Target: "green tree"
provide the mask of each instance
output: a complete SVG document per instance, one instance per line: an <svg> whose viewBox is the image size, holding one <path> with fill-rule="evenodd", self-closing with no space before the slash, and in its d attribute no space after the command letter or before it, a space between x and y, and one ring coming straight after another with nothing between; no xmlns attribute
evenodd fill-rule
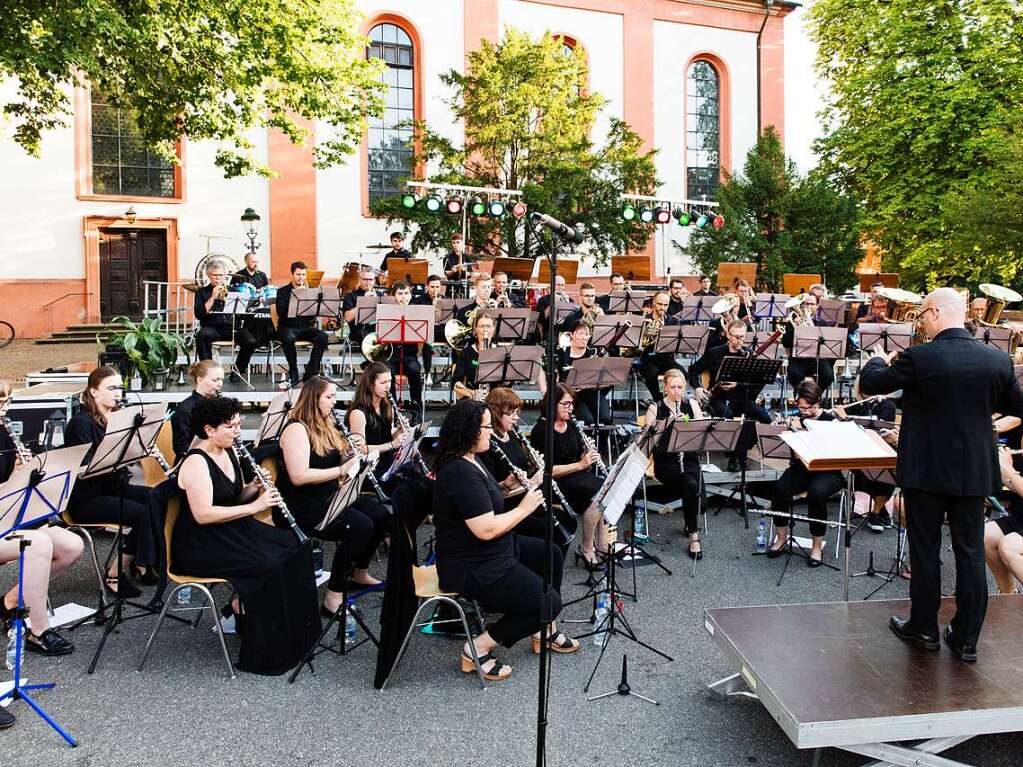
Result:
<svg viewBox="0 0 1023 767"><path fill-rule="evenodd" d="M366 116L382 110L381 63L365 58L366 40L356 33L358 18L352 0L165 0L161 2L120 2L116 0L69 0L59 3L26 0L6 5L0 32L0 77L13 77L18 91L2 108L14 125L14 139L29 152L38 156L43 131L67 125L70 86L87 82L100 89L110 102L135 114L142 137L159 153L172 158L174 142L183 137L218 142L217 163L228 177L255 172L270 176L271 170L257 158L245 133L252 128L277 128L298 144L310 137L300 118L329 123L329 135L318 137L315 160L320 167L343 161L359 145Z"/></svg>
<svg viewBox="0 0 1023 767"><path fill-rule="evenodd" d="M600 264L612 254L644 248L653 227L621 220L621 192L651 193L656 186L653 152L643 152L642 139L619 120L612 120L604 145L595 147L589 137L594 120L605 102L599 94L584 92L585 61L581 52L568 54L560 40L547 35L536 41L521 31L509 28L498 45L485 40L471 56L465 73L450 71L440 78L454 93L449 103L454 121L463 124L465 139L460 146L424 123L415 125L420 147L416 162L426 164L432 182L521 190L528 209L541 211L567 222L584 222L589 228L589 251ZM461 218L427 213L421 207L405 210L397 198L385 198L372 205L373 214L401 222L407 232L417 225L413 248L431 248L446 244L448 234L461 228ZM514 256L530 250L527 228L509 215L500 221L484 218L471 220L470 240L478 249L498 238L502 251Z"/></svg>
<svg viewBox="0 0 1023 767"><path fill-rule="evenodd" d="M991 271L989 244L970 240L978 231L962 222L970 213L958 207L960 201L991 187L1005 135L998 130L1011 115L1020 113L1023 101L1023 18L1015 0L887 0L817 0L809 10L810 31L818 46L817 72L830 86L830 102L824 114L828 131L818 146L827 171L863 204L863 225L885 254L887 268L900 272L903 283L916 288L968 283Z"/></svg>
<svg viewBox="0 0 1023 767"><path fill-rule="evenodd" d="M714 273L721 262L751 262L757 264L758 283L763 288L780 292L784 273L821 273L832 290L844 290L855 282L854 270L862 255L859 245L858 209L854 201L839 192L829 180L816 173L804 178L798 174L793 163L786 158L779 138L773 127L767 127L748 154L741 174L729 177L720 187L717 195L724 224L719 230L709 226L691 230L686 244L674 243L677 249L705 273Z"/></svg>

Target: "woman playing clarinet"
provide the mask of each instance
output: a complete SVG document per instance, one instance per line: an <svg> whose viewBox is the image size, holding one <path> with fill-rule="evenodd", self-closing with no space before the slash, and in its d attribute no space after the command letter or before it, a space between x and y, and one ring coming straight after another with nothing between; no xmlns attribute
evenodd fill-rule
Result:
<svg viewBox="0 0 1023 767"><path fill-rule="evenodd" d="M392 382L392 373L389 366L382 362L372 362L365 368L359 381L351 405L346 414L348 429L365 454L378 452L379 460L374 470L377 477L381 477L394 461L394 452L400 448L404 442L413 436L394 426L394 414L389 399Z"/></svg>

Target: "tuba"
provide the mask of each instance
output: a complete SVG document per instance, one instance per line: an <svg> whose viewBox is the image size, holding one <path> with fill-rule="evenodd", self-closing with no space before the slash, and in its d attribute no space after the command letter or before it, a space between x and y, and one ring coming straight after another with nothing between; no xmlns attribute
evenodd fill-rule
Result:
<svg viewBox="0 0 1023 767"><path fill-rule="evenodd" d="M371 362L383 362L389 360L392 353L391 344L377 343L377 334L373 332L366 335L363 339L361 345L361 350L365 358Z"/></svg>
<svg viewBox="0 0 1023 767"><path fill-rule="evenodd" d="M910 291L897 288L890 288L884 287L877 290L878 295L885 299L887 303L885 315L885 321L893 323L913 323L919 315L923 299L920 295Z"/></svg>
<svg viewBox="0 0 1023 767"><path fill-rule="evenodd" d="M1013 290L997 284L985 283L979 285L979 291L986 296L987 304L983 318L978 319L981 325L988 326L998 325L1002 312L1007 304L1023 301L1023 296Z"/></svg>
<svg viewBox="0 0 1023 767"><path fill-rule="evenodd" d="M803 306L808 294L802 293L789 299L785 304L785 308L788 313L787 318L787 322L791 323L793 327L806 326L814 326L814 319L805 312Z"/></svg>

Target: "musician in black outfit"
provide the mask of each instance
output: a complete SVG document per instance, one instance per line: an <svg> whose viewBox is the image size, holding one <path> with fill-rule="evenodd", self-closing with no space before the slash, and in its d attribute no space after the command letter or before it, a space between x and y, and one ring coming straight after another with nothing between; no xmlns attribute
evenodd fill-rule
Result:
<svg viewBox="0 0 1023 767"><path fill-rule="evenodd" d="M200 360L211 359L213 341L232 341L232 327L235 320L233 316L221 313L225 307L224 299L229 289L225 266L218 260L214 259L207 263L206 273L209 284L196 290L193 309L195 318L200 324L200 329L196 339L196 352ZM236 327L233 337L239 348L231 378L237 381L246 372L251 356L258 344L257 340L246 327Z"/></svg>
<svg viewBox="0 0 1023 767"><path fill-rule="evenodd" d="M194 436L191 423L193 411L199 402L219 395L223 385L224 371L220 364L211 360L203 360L191 366L189 373L195 387L192 394L176 405L170 420L172 428L172 441L174 452L173 460L176 465L189 450Z"/></svg>
<svg viewBox="0 0 1023 767"><path fill-rule="evenodd" d="M231 286L235 287L244 283L251 285L257 295L265 288L269 286L269 280L266 274L258 269L258 259L256 253L247 253L245 257L245 267L232 275ZM265 345L273 335L273 325L268 313L268 309L261 309L259 313L247 317L244 324L246 331L251 334L259 346Z"/></svg>
<svg viewBox="0 0 1023 767"><path fill-rule="evenodd" d="M841 471L810 471L793 455L789 466L775 484L772 493L772 511L790 512L794 496L802 492L807 492L808 516L816 520L826 520L828 515L827 501L843 488L845 483ZM805 420L832 421L835 417L821 408L822 391L813 381L801 383L795 393L799 416L793 425L803 429ZM806 564L812 569L822 566L823 548L827 527L823 522L810 522L809 527L813 544ZM786 549L789 539L788 518L781 516L774 516L775 538L767 553L768 558L780 557Z"/></svg>
<svg viewBox="0 0 1023 767"><path fill-rule="evenodd" d="M683 454L668 452L672 429L668 428L653 449L654 473L656 478L667 490L671 498L682 498L685 524L684 534L689 538L687 552L691 559L702 559L703 554L699 536L699 508L700 468L699 455L691 451ZM646 424L667 419L688 420L702 416L702 412L685 398L686 380L681 370L672 369L664 374L664 397L648 407L646 415Z"/></svg>
<svg viewBox="0 0 1023 767"><path fill-rule="evenodd" d="M535 310L538 314L537 334L540 339L545 338L549 322L548 317L549 313L556 304L549 293L540 297L536 302ZM568 296L565 292L566 284L565 277L556 274L555 278L556 300L562 302L567 302L570 300ZM556 311L556 307L552 310Z"/></svg>
<svg viewBox="0 0 1023 767"><path fill-rule="evenodd" d="M289 368L289 379L292 386L299 384L296 341L307 341L313 343L302 380L307 380L320 372L322 356L327 347L328 339L326 333L316 327L316 317L289 317L289 307L293 289L306 287L307 268L304 262L296 261L289 266L292 278L290 283L278 289L276 300L276 305L278 320L277 331Z"/></svg>
<svg viewBox="0 0 1023 767"><path fill-rule="evenodd" d="M451 250L444 256L442 266L445 277L450 280L459 282L455 296L460 297L466 295L467 281L471 276L474 269L473 263L468 260L468 255L465 250L465 243L463 235L459 232L453 232L450 238Z"/></svg>
<svg viewBox="0 0 1023 767"><path fill-rule="evenodd" d="M668 316L673 316L681 313L684 303L684 299L690 295L684 284L683 280L678 277L672 277L669 282L669 305L667 311Z"/></svg>
<svg viewBox="0 0 1023 767"><path fill-rule="evenodd" d="M442 277L436 274L430 274L427 279L424 293L412 297L411 305L425 305L436 306L438 299L445 298L445 290ZM428 376L432 368L432 344L424 344L422 351L422 363L424 375ZM434 343L446 344L443 325L435 322Z"/></svg>
<svg viewBox="0 0 1023 767"><path fill-rule="evenodd" d="M386 253L382 259L379 269L378 282L381 284L386 284L388 259L399 258L407 261L413 258L412 253L403 247L404 237L403 233L396 231L390 234L389 238L392 249Z"/></svg>
<svg viewBox="0 0 1023 767"><path fill-rule="evenodd" d="M655 401L659 398L660 392L658 379L659 375L671 369L681 369L671 353L656 353L656 335L650 344L642 350L639 363L639 373L651 395L651 399ZM647 322L660 322L662 327L679 324L678 319L668 314L668 309L670 305L670 298L668 293L664 291L658 291L653 296L648 313L645 308L643 312L648 314Z"/></svg>
<svg viewBox="0 0 1023 767"><path fill-rule="evenodd" d="M609 292L596 298L596 305L600 307L605 314L610 313L610 308L611 294L617 292L625 291L626 283L624 275L620 273L612 273L610 276L610 287Z"/></svg>
<svg viewBox="0 0 1023 767"><path fill-rule="evenodd" d="M395 380L398 375L404 375L409 385L409 391L413 410L421 413L423 404L423 368L418 357L421 344L408 343L406 344L391 344L391 354L388 362L392 372L392 395L396 396L395 385ZM400 306L408 306L411 301L411 287L405 281L398 281L392 287L392 294Z"/></svg>
<svg viewBox="0 0 1023 767"><path fill-rule="evenodd" d="M374 294L374 273L371 268L365 267L359 272L359 282L358 287L344 295L342 301L342 314L349 327L349 341L354 345L358 346L371 330L370 324L357 324L357 309L358 299L364 296Z"/></svg>
<svg viewBox="0 0 1023 767"><path fill-rule="evenodd" d="M706 275L701 275L700 280L700 288L692 294L695 296L717 296L718 294L712 287L711 278Z"/></svg>
<svg viewBox="0 0 1023 767"><path fill-rule="evenodd" d="M956 614L942 636L951 650L964 661L974 661L987 603L987 589L983 547L984 497L999 492L1001 480L991 421L993 412L1017 416L1023 413L1023 403L1010 358L1005 353L977 342L964 328L966 308L963 298L953 289L943 288L931 292L923 301L918 320L932 341L903 351L893 360L894 354L877 353L862 369L858 385L865 396L902 390L902 417L896 475L905 499L912 571L910 619L892 617L890 627L899 637L927 649L939 649L938 614L941 597L940 553L943 521L948 520L956 563Z"/></svg>
<svg viewBox="0 0 1023 767"><path fill-rule="evenodd" d="M985 524L984 543L987 563L998 587L998 593L1007 594L1018 593L1018 584L1023 581L1023 478L1008 448L999 448L999 459L1002 483L1009 489L1009 497L1006 504L1007 514L997 519L993 519Z"/></svg>
<svg viewBox="0 0 1023 767"><path fill-rule="evenodd" d="M565 383L574 362L578 359L588 359L597 355L597 350L589 344L591 333L590 325L578 319L569 327L570 341L568 346L559 346L556 351L558 380ZM577 415L586 425L595 425L598 421L602 424L609 424L613 422L613 416L609 399L609 389L599 390L592 388L578 392L577 405Z"/></svg>
<svg viewBox="0 0 1023 767"><path fill-rule="evenodd" d="M382 362L371 362L363 371L358 383L350 406L345 416L348 429L364 454L379 453L379 459L373 473L381 478L394 461L394 452L400 449L406 440L414 437L395 424L396 419L388 397L392 387L393 377L389 366ZM394 477L391 482L397 482L398 478Z"/></svg>
<svg viewBox="0 0 1023 767"><path fill-rule="evenodd" d="M509 293L509 278L506 272L501 271L493 272L494 289L493 298L498 308L524 308L524 303L520 297Z"/></svg>
<svg viewBox="0 0 1023 767"><path fill-rule="evenodd" d="M782 340L782 344L788 352L789 360L787 378L794 390L805 380L814 380L824 392L828 391L834 381L834 362L830 359L822 359L818 361L816 357L797 358L792 356L794 344L795 326L792 322L787 322ZM818 301L817 296L813 293L806 293L802 305L796 310L802 312L804 316L812 320L817 315Z"/></svg>
<svg viewBox="0 0 1023 767"><path fill-rule="evenodd" d="M472 331L472 338L468 340L463 348L457 352L454 371L452 377L452 384L454 393L457 398L468 398L481 399L479 386L477 382L479 370L479 353L481 349L487 348L491 345L495 326L493 314L488 309L477 313Z"/></svg>
<svg viewBox="0 0 1023 767"><path fill-rule="evenodd" d="M281 436L277 485L284 500L301 528L308 536L339 543L333 562L322 606L325 613L334 614L341 602L343 591L359 591L379 585L380 581L370 575L368 569L377 548L387 535L389 516L387 509L370 495L359 495L352 505L321 529L321 525L339 485L349 481L349 471L355 468L361 458L361 452L353 448L338 430L332 416L336 401L337 386L325 377L315 376L303 385Z"/></svg>
<svg viewBox="0 0 1023 767"><path fill-rule="evenodd" d="M595 450L590 450L573 420L576 394L569 386L560 383L541 401L540 413L547 414L547 396L556 397L553 433L552 473L568 502L581 517L581 534L575 558L577 563L589 569L600 568L598 552L605 553L608 547L607 527L602 520L598 506L593 500L602 485L602 480L591 469L598 464L600 457ZM528 436L530 443L539 454L545 454L546 415L541 415Z"/></svg>
<svg viewBox="0 0 1023 767"><path fill-rule="evenodd" d="M493 286L493 281L489 274L479 273L473 279L474 300L470 303L463 306L455 312L455 317L462 325L469 325L469 316L478 313L481 309L493 308L494 302L492 298Z"/></svg>
<svg viewBox="0 0 1023 767"><path fill-rule="evenodd" d="M505 680L512 671L492 654L498 645L509 648L532 633L534 652L539 652L540 608L543 584L540 576L546 555L542 541L513 533L520 523L540 506L543 496L539 489L530 490L514 509L506 510L499 485L477 458L489 449L492 425L490 413L485 403L463 399L449 410L440 429L435 488L433 498L433 519L437 531L436 552L440 589L477 599L486 611L503 616L472 640L486 679ZM550 613L552 619L560 613L562 605L560 594L563 566L561 551L555 548L550 553L551 576ZM554 652L569 653L579 650L579 642L560 633L552 623L547 647ZM468 642L461 648L461 671L469 673L476 671Z"/></svg>
<svg viewBox="0 0 1023 767"><path fill-rule="evenodd" d="M597 306L595 286L588 282L584 282L579 286L578 299L578 308L566 315L556 327L557 333L570 332L578 321L587 318L589 325L592 326L595 317L601 315L605 312Z"/></svg>

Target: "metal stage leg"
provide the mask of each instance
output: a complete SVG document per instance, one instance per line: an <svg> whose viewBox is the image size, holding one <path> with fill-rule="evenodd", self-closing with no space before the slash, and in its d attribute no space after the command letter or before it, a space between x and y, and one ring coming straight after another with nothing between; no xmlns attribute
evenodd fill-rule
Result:
<svg viewBox="0 0 1023 767"><path fill-rule="evenodd" d="M863 767L889 767L893 766L902 767L970 767L964 763L941 757L938 753L969 739L971 736L955 736L957 737L939 738L926 741L914 747L906 747L888 743L884 743L838 746L843 750L871 757L877 757L878 761L869 763Z"/></svg>
<svg viewBox="0 0 1023 767"><path fill-rule="evenodd" d="M737 673L707 685L708 692L712 698L723 701L731 697L740 696L758 700L758 698L755 693L751 691L745 681L739 673Z"/></svg>

